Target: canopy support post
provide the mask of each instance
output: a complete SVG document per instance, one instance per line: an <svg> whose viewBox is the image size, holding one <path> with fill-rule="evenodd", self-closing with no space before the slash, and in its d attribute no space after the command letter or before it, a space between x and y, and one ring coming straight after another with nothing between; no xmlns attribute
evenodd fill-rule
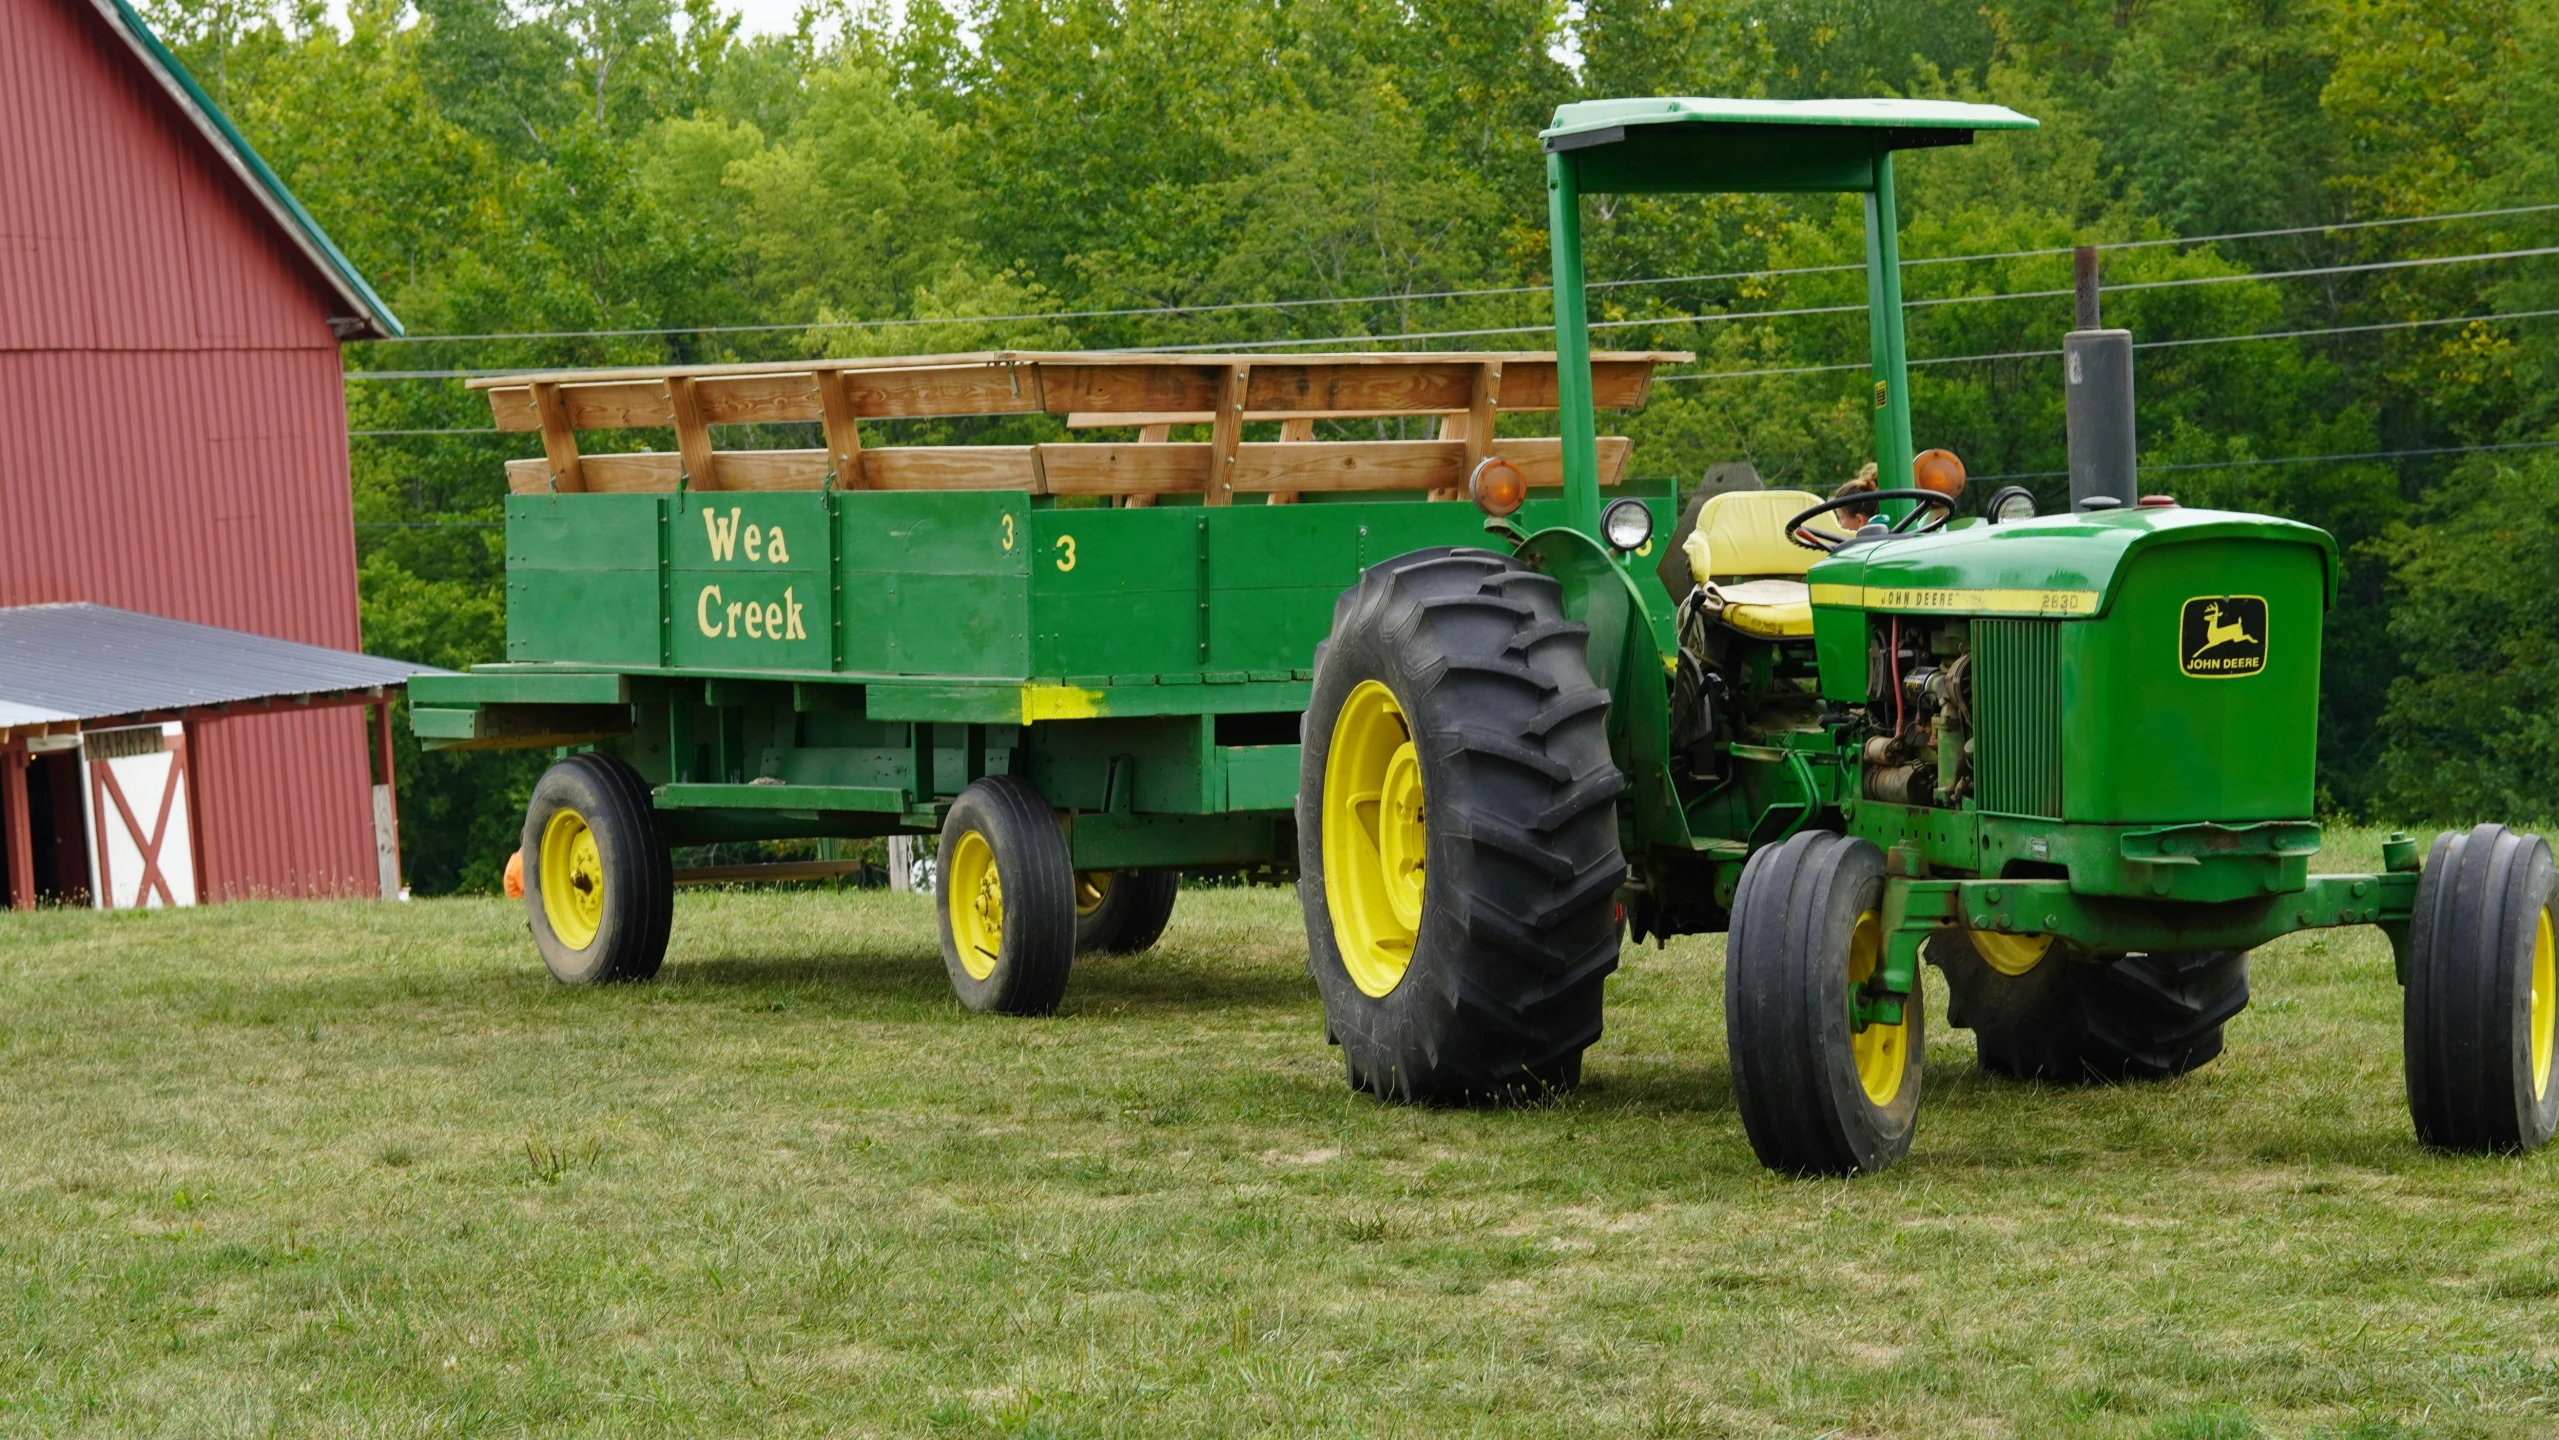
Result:
<svg viewBox="0 0 2559 1440"><path fill-rule="evenodd" d="M1870 360L1873 383L1874 450L1880 489L1904 488L1913 484L1913 450L1899 265L1893 157L1889 149L1875 155L1873 187L1865 195L1866 261L1870 323ZM1896 519L1908 512L1911 502L1895 501L1884 505L1884 513Z"/></svg>
<svg viewBox="0 0 2559 1440"><path fill-rule="evenodd" d="M1574 159L1564 152L1550 152L1547 156L1558 394L1566 525L1598 539L1599 499L1593 378L1591 371L1579 204L1579 179Z"/></svg>

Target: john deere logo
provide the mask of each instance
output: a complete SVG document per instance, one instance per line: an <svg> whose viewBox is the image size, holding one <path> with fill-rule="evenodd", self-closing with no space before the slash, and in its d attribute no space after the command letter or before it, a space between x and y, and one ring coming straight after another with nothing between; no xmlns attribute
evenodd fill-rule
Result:
<svg viewBox="0 0 2559 1440"><path fill-rule="evenodd" d="M2268 606L2262 597L2248 596L2193 597L2183 607L2179 652L2182 671L2189 676L2212 678L2235 678L2261 673L2266 661L2268 637Z"/></svg>

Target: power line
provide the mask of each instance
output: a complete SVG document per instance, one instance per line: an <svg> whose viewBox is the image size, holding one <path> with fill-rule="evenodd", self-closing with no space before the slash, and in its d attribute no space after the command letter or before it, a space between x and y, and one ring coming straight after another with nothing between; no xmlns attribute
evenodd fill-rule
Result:
<svg viewBox="0 0 2559 1440"><path fill-rule="evenodd" d="M1545 293L1550 286L1526 285L1361 296L1044 312L991 316L969 316L733 325L672 326L564 331L413 334L360 343L413 343L553 339L639 338L684 335L773 333L1085 319L1149 317ZM2559 203L2207 235L2098 243L2094 248L2105 251L2338 232L2559 210ZM1863 264L1849 263L1592 282L1584 288L1598 290L1863 270ZM1904 267L2064 255L2078 247L2052 247L2017 251L1906 259Z"/></svg>
<svg viewBox="0 0 2559 1440"><path fill-rule="evenodd" d="M2142 465L2137 467L2142 474L2319 463L2341 463L2410 457L2559 448L2559 440L2402 449L2382 451ZM1969 482L2007 481L2058 478L2068 475L2067 470L1969 476Z"/></svg>
<svg viewBox="0 0 2559 1440"><path fill-rule="evenodd" d="M2153 349L2421 328L2446 325L2541 318L2559 314L2559 308L2501 313L2221 336L2136 342L2133 349ZM1871 361L1733 371L1691 372L1657 376L1656 383L1680 382L1871 370ZM1951 356L1910 358L1905 363L1909 367L1982 362L1995 360L2057 357L2063 353L2059 348Z"/></svg>

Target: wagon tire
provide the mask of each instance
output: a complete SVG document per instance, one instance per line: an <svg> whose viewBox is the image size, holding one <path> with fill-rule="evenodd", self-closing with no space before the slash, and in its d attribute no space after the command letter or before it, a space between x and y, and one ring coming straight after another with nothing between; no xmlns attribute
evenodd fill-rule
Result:
<svg viewBox="0 0 2559 1440"><path fill-rule="evenodd" d="M2015 939L1978 940L1972 931L1949 931L1930 937L1923 954L1947 979L1950 1024L1973 1030L1980 1067L2011 1078L2069 1085L2168 1080L2193 1072L2224 1052L2224 1025L2246 1007L2250 997L2246 951L2144 951L2107 958L2086 956L2057 941L2024 973L2004 973L1984 959L1981 943L2015 945Z"/></svg>
<svg viewBox="0 0 2559 1440"><path fill-rule="evenodd" d="M1079 954L1091 952L1136 954L1153 946L1165 930L1177 902L1180 875L1177 870L1078 871L1076 875L1076 949Z"/></svg>
<svg viewBox="0 0 2559 1440"><path fill-rule="evenodd" d="M1853 994L1883 961L1884 856L1867 840L1810 830L1751 855L1738 884L1727 942L1726 1028L1736 1102L1755 1153L1765 1167L1781 1173L1824 1177L1880 1172L1906 1155L1914 1136L1922 1092L1925 1008L1916 972L1898 1023L1875 1020L1860 1030L1852 1016Z"/></svg>
<svg viewBox="0 0 2559 1440"><path fill-rule="evenodd" d="M1012 776L988 776L963 789L947 815L937 847L937 905L941 946L951 984L962 1005L972 1011L1027 1016L1053 1014L1063 997L1076 947L1075 878L1066 843L1052 808L1025 780Z"/></svg>
<svg viewBox="0 0 2559 1440"><path fill-rule="evenodd" d="M553 978L568 985L640 981L654 977L662 964L671 929L673 881L670 852L658 827L648 784L626 763L611 756L587 752L562 759L544 771L532 791L521 836L523 894L536 947Z"/></svg>
<svg viewBox="0 0 2559 1440"><path fill-rule="evenodd" d="M1586 627L1564 617L1560 585L1504 554L1436 547L1372 566L1336 603L1330 638L1319 647L1303 739L1298 807L1299 887L1313 974L1351 1086L1393 1100L1445 1103L1546 1098L1579 1083L1583 1053L1601 1034L1604 981L1619 959L1614 895L1625 874L1615 807L1625 783L1611 760L1604 727L1608 696L1589 676Z"/></svg>
<svg viewBox="0 0 2559 1440"><path fill-rule="evenodd" d="M2554 1025L2559 1025L2559 975L2554 975L2552 853L2543 839L2492 824L2436 837L2422 871L2411 926L2403 1018L2403 1045L2409 1106L2418 1138L2429 1147L2455 1151L2509 1153L2533 1150L2548 1140L2559 1121L2559 1084L2552 1083Z"/></svg>

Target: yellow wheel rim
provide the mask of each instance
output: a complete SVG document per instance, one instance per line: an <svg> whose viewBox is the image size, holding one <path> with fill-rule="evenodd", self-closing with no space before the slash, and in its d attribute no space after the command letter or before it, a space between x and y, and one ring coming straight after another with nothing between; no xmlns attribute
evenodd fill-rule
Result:
<svg viewBox="0 0 2559 1440"><path fill-rule="evenodd" d="M2530 994L2531 1060L2535 1101L2546 1095L2552 1071L2554 1018L2559 1018L2559 951L2554 948L2553 922L2548 908L2539 913L2533 956Z"/></svg>
<svg viewBox="0 0 2559 1440"><path fill-rule="evenodd" d="M570 950L583 950L593 943L600 929L604 902L604 870L593 831L580 812L562 808L546 822L541 840L538 872L542 909L553 935Z"/></svg>
<svg viewBox="0 0 2559 1440"><path fill-rule="evenodd" d="M1076 875L1076 913L1079 918L1086 918L1097 912L1106 901L1114 882L1116 871L1078 871Z"/></svg>
<svg viewBox="0 0 2559 1440"><path fill-rule="evenodd" d="M1365 681L1347 697L1333 728L1323 788L1322 852L1325 886L1337 944L1351 981L1366 995L1382 998L1394 990L1409 968L1422 914L1426 843L1423 784L1410 726L1391 692L1379 681Z"/></svg>
<svg viewBox="0 0 2559 1440"><path fill-rule="evenodd" d="M2048 934L2011 934L1994 931L1971 931L1971 938L1977 952L1991 969L2001 974L2013 977L2024 975L2041 963L2051 948L2054 937Z"/></svg>
<svg viewBox="0 0 2559 1440"><path fill-rule="evenodd" d="M991 846L982 834L972 830L962 834L952 848L942 880L954 941L963 968L972 979L983 981L994 973L1001 951L1003 924L1002 890Z"/></svg>
<svg viewBox="0 0 2559 1440"><path fill-rule="evenodd" d="M1890 1105L1902 1086L1908 1055L1911 1010L1921 1002L1916 989L1904 1002L1904 1020L1893 1024L1870 1022L1863 1031L1855 1031L1852 1017L1852 1051L1862 1088L1870 1102L1879 1107ZM1853 1018L1854 991L1874 973L1880 963L1883 943L1879 910L1868 910L1859 917L1851 942L1847 976Z"/></svg>

